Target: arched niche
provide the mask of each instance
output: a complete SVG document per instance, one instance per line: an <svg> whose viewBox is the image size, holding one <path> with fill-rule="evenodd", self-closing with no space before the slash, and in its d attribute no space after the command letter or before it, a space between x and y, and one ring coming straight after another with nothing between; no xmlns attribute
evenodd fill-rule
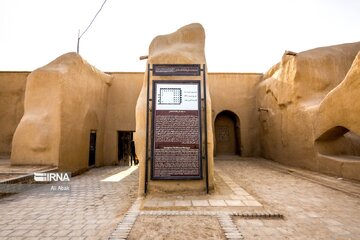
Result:
<svg viewBox="0 0 360 240"><path fill-rule="evenodd" d="M228 155L241 155L241 137L240 120L236 114L230 111L226 110L221 112L216 116L215 121L215 156Z"/></svg>

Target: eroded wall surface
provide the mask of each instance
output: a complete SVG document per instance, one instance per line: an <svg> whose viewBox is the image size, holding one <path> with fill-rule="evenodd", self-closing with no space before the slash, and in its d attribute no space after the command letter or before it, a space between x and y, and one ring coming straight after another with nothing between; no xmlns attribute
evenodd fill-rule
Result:
<svg viewBox="0 0 360 240"><path fill-rule="evenodd" d="M338 96L347 96L347 92L343 91L334 98L334 92L341 92L337 88L342 89L346 82L351 82L349 74L357 75L354 65L357 65L355 58L360 49L360 43L352 43L314 49L296 54L284 54L282 60L265 74L264 81L259 85L257 99L259 108L263 109L259 115L260 125L261 147L263 156L289 165L298 166L317 171L332 172L324 169L324 163L328 167L334 169L339 167L319 160L319 151L315 142L323 132L342 123L347 129L355 131L357 125L349 114L343 114L345 108L352 108L356 101L357 97L353 96L352 100L344 101ZM360 179L360 174L352 176L340 171L336 175ZM325 110L327 99L338 103L328 105L332 110ZM346 165L347 161L341 161L341 165ZM353 123L348 125L343 124L349 121ZM345 155L350 154L345 151Z"/></svg>
<svg viewBox="0 0 360 240"><path fill-rule="evenodd" d="M30 72L0 72L0 138L0 157L6 158L10 156L11 152L11 145L13 137L15 130L24 112L24 96L26 83L26 79L29 73Z"/></svg>
<svg viewBox="0 0 360 240"><path fill-rule="evenodd" d="M360 51L354 60L350 69L342 82L328 94L320 104L315 123L315 144L320 171L322 171L349 178L360 179L360 100Z"/></svg>
<svg viewBox="0 0 360 240"><path fill-rule="evenodd" d="M111 77L97 70L91 66L76 53L69 53L59 57L49 64L34 71L28 76L25 95L24 114L15 132L12 147L11 164L42 164L58 166L60 170L76 172L88 167L90 130L97 130L96 165L103 165L103 146L107 93Z"/></svg>
<svg viewBox="0 0 360 240"><path fill-rule="evenodd" d="M56 67L53 71L46 71L39 69L29 74L27 79L24 103L24 114L15 132L12 144L11 164L21 164L58 165L60 136L60 81L55 80L61 75Z"/></svg>

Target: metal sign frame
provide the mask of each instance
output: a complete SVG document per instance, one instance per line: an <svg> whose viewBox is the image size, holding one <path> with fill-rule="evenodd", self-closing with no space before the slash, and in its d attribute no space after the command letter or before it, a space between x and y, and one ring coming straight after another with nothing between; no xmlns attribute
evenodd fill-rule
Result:
<svg viewBox="0 0 360 240"><path fill-rule="evenodd" d="M201 69L200 64L153 64L153 76L200 76L201 72Z"/></svg>
<svg viewBox="0 0 360 240"><path fill-rule="evenodd" d="M150 76L157 76L152 73L154 73L153 68L150 67L150 64L147 65L147 83L146 87L147 91L146 97L147 95L146 118L146 146L145 169L145 174L144 191L145 195L147 193L149 177L148 174L148 167L150 161L151 163L151 158L152 154L149 154L149 133L153 137L153 128L150 129L152 131L149 131L149 125L150 101L150 87ZM209 193L208 162L208 147L207 124L207 105L206 82L206 66L204 63L200 69L199 69L203 76L204 102L202 105L204 110L204 130L205 128L204 136L205 146L204 144L205 156L201 156L203 158L205 157L205 172L206 192ZM178 64L183 66L186 64ZM171 64L173 66L177 64ZM194 65L193 63L188 65ZM185 74L184 76L190 76ZM181 76L180 74L175 76ZM168 76L173 76L172 74Z"/></svg>
<svg viewBox="0 0 360 240"><path fill-rule="evenodd" d="M196 180L203 179L202 172L202 129L201 106L201 89L200 80L187 80L189 81L181 80L153 80L153 88L152 94L153 98L152 105L152 125L153 135L151 139L151 180ZM198 132L199 136L198 137L198 155L197 159L199 166L198 173L195 175L179 175L157 176L155 173L155 168L156 160L155 156L156 130L156 110L157 112L156 105L157 84L178 85L196 85L197 89L197 114L199 127Z"/></svg>

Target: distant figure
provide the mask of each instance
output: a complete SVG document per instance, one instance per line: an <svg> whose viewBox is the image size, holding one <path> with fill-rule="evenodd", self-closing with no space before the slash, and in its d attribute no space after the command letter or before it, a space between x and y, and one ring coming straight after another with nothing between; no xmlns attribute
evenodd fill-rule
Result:
<svg viewBox="0 0 360 240"><path fill-rule="evenodd" d="M130 142L131 160L130 164L132 167L134 161L134 165L138 164L136 162L136 156L135 158L136 154L135 149L135 144L133 140Z"/></svg>
<svg viewBox="0 0 360 240"><path fill-rule="evenodd" d="M139 160L135 152L135 164L136 166L139 162Z"/></svg>

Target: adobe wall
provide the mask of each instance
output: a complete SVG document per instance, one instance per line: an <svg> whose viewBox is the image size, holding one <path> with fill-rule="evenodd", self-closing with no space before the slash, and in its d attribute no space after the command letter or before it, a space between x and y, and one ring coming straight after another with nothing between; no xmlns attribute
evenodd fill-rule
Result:
<svg viewBox="0 0 360 240"><path fill-rule="evenodd" d="M24 108L24 114L15 132L12 145L11 164L26 164L51 165L58 166L60 170L75 172L87 168L88 164L90 130L97 130L96 158L98 166L103 164L103 145L107 92L111 77L97 70L91 66L76 53L69 53L59 57L47 65L34 71L28 76L25 95Z"/></svg>
<svg viewBox="0 0 360 240"><path fill-rule="evenodd" d="M358 104L359 55L360 43L352 43L314 49L296 54L285 54L280 62L264 74L228 73L208 73L208 84L212 108L211 117L213 125L217 115L226 109L234 113L239 117L241 128L241 144L242 156L260 156L286 164L354 179L360 179L360 142ZM87 168L89 139L89 130L98 129L96 166L117 164L117 131L132 131L136 130L135 111L136 101L144 86L145 73L110 73L111 77L96 70L84 61L70 54L62 57L30 74L26 72L0 72L0 155L10 155L12 138L14 134L12 164L51 164L74 170ZM144 134L144 130L139 130L136 134ZM143 151L141 143L136 149ZM112 84L108 84L112 77ZM24 96L26 83L27 88Z"/></svg>
<svg viewBox="0 0 360 240"><path fill-rule="evenodd" d="M242 132L243 156L259 156L260 152L260 146L258 142L258 112L256 106L256 86L262 79L262 74L252 73L208 73L208 84L213 107L212 124L213 124L218 113L224 110L229 110L238 115L241 120L242 128ZM112 165L118 163L117 135L117 131L135 131L135 107L144 79L144 73L140 72L108 72L113 78L108 93L104 147L104 165Z"/></svg>
<svg viewBox="0 0 360 240"><path fill-rule="evenodd" d="M355 79L359 80L359 63L357 55L360 50L360 43L345 44L314 49L296 54L284 54L282 60L265 74L263 82L259 85L257 97L258 107L265 110L260 112L260 129L262 156L286 164L337 175L347 178L360 179L360 170L359 151L360 141L358 129L358 113L357 109L359 100L358 85Z"/></svg>
<svg viewBox="0 0 360 240"><path fill-rule="evenodd" d="M18 124L24 112L24 96L26 83L26 79L29 73L30 72L0 72L0 138L0 157L9 157L11 153L11 146L13 135Z"/></svg>
<svg viewBox="0 0 360 240"><path fill-rule="evenodd" d="M59 169L62 169L73 172L88 168L89 154L90 131L95 129L97 134L96 141L96 159L95 166L104 166L104 145L105 123L108 90L111 83L112 77L96 69L89 64L78 55L74 53L70 53L69 60L75 62L69 63L67 75L63 75L61 114L61 133L60 146ZM65 64L63 59L61 64Z"/></svg>
<svg viewBox="0 0 360 240"><path fill-rule="evenodd" d="M320 171L348 178L360 180L360 51L359 51L344 79L341 83L328 94L320 104L315 124L315 147L317 154L317 159Z"/></svg>
<svg viewBox="0 0 360 240"><path fill-rule="evenodd" d="M135 112L136 102L140 92L144 77L144 73L140 72L135 72L129 73L123 72L119 73L113 72L109 73L113 78L108 93L106 121L104 147L104 165L110 165L117 164L118 160L118 146L117 131L135 131L136 124L135 123Z"/></svg>
<svg viewBox="0 0 360 240"><path fill-rule="evenodd" d="M254 106L255 95L254 91L256 84L261 80L261 74L233 73L208 73L208 84L213 106L212 123L214 123L217 114L224 110L229 110L237 114L241 120L242 128L241 130L242 134L243 152L244 156L258 156L258 150L256 121L258 112ZM108 89L105 123L104 152L104 165L112 165L117 163L117 131L135 131L135 110L136 102L142 86L144 77L144 73L140 72L108 72L112 77L111 85ZM0 72L1 100L0 112L4 113L0 115L0 120L4 128L2 128L0 134L5 134L1 138L2 149L6 149L2 152L2 155L10 155L12 138L16 128L20 121L24 112L24 97L25 93L26 79L30 72Z"/></svg>
<svg viewBox="0 0 360 240"><path fill-rule="evenodd" d="M262 74L254 73L209 73L208 81L212 102L212 123L214 127L216 117L223 111L226 110L230 111L236 114L240 121L241 151L241 156L248 157L260 156L259 131L258 117L259 113L257 109L256 96L257 86L262 79ZM214 139L216 136L214 133ZM216 139L214 141L216 144Z"/></svg>

